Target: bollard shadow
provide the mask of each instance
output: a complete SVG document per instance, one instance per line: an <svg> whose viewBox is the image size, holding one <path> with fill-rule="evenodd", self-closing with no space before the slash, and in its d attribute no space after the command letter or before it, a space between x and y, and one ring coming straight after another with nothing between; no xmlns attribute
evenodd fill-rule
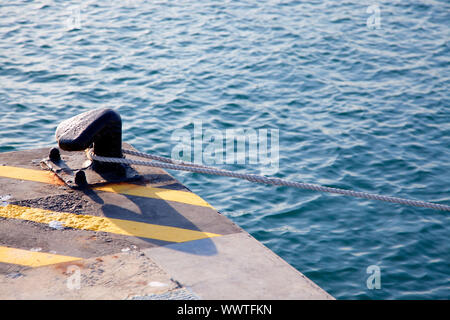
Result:
<svg viewBox="0 0 450 320"><path fill-rule="evenodd" d="M100 197L98 195L94 190L86 188L84 188L80 190L82 193L88 197L94 202L98 204L103 205L104 203L103 199Z"/></svg>
<svg viewBox="0 0 450 320"><path fill-rule="evenodd" d="M101 207L101 213L106 217L114 219L112 222L120 229L154 246L164 246L179 251L195 255L210 256L217 254L217 249L214 243L206 233L214 233L214 231L206 230L202 226L201 216L207 214L211 214L212 208L198 206L182 203L172 203L160 197L156 194L152 194L152 198L112 192L107 192L86 188L81 190L84 194ZM175 232L175 238L177 238L176 232L180 232L179 240L175 241L169 241L144 237L135 235L136 231L133 225L127 222L129 221L140 222L159 226L179 228ZM131 182L129 184L141 186L146 186L150 182L164 182L169 183L160 188L165 189L187 191L185 187L179 183L170 176L166 174L148 174L143 176L143 179ZM189 235L189 230L198 232L198 239L189 240L183 241L183 233L186 229ZM175 231L170 228L169 232L171 233Z"/></svg>

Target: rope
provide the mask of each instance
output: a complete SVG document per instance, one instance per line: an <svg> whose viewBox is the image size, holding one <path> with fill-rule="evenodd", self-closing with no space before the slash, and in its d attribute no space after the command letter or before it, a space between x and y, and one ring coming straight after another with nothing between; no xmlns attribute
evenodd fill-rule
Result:
<svg viewBox="0 0 450 320"><path fill-rule="evenodd" d="M444 211L450 211L450 205L439 204L428 202L381 195L329 187L313 184L288 181L283 179L270 177L261 176L253 174L247 174L234 172L182 161L178 161L163 157L129 150L122 150L123 153L154 160L155 161L145 161L121 158L105 157L94 155L91 150L87 153L89 158L96 161L112 163L118 163L132 165L138 165L162 168L167 169L215 175L232 177L247 180L251 182L281 186L286 186L309 190L338 194L368 199L394 203L417 207L421 207Z"/></svg>

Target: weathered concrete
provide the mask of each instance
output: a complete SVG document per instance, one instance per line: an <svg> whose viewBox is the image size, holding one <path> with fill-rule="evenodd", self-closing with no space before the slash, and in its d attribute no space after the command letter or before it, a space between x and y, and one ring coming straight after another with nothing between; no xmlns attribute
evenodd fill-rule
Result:
<svg viewBox="0 0 450 320"><path fill-rule="evenodd" d="M228 300L239 299L245 300L262 299L333 299L327 293L259 242L246 232L241 232L210 239L205 239L147 249L143 251L165 270L179 281L193 290L196 294L205 299L224 299Z"/></svg>
<svg viewBox="0 0 450 320"><path fill-rule="evenodd" d="M130 299L136 296L142 296L152 294L160 294L180 288L180 284L173 280L170 276L143 253L135 250L111 255L52 265L51 266L28 269L0 276L0 299L86 299L104 300L109 299Z"/></svg>
<svg viewBox="0 0 450 320"><path fill-rule="evenodd" d="M165 297L175 292L191 292L193 296L204 299L331 299L333 298L251 236L161 169L145 167L132 167L144 177L130 185L110 184L104 187L79 190L71 190L51 174L40 168L39 161L47 155L49 148L0 154L0 196L7 200L0 203L0 245L4 256L0 255L0 299L128 299L158 295ZM46 258L45 254L60 257L72 257L78 260L57 264L35 267L32 259ZM68 283L74 279L73 269L80 272L80 288L69 288ZM52 218L67 226L59 230L48 225ZM16 250L22 256L5 256Z"/></svg>

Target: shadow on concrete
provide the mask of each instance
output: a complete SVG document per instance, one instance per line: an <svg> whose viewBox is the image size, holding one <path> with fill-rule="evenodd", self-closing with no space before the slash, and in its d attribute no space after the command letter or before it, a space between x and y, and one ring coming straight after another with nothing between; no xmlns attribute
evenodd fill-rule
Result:
<svg viewBox="0 0 450 320"><path fill-rule="evenodd" d="M215 214L214 210L210 208L197 206L181 203L176 204L177 209L167 201L161 198L151 198L115 193L105 192L88 189L83 189L82 192L93 201L101 206L101 212L105 217L118 219L179 228L201 232L210 233L217 233L212 230L205 230L201 225L202 223L201 218L202 214ZM195 245L195 243L200 243L196 240L191 240L184 242L173 242L148 238L136 237L155 246L165 246L170 245L170 248L176 250L196 255L210 256L217 254L217 250L213 241L206 235L201 240L201 246ZM149 180L153 182L157 177L158 182L166 180L173 180L173 178L167 175L153 175L150 178L149 175L144 176L146 181L136 181L132 184L146 185ZM120 223L120 220L113 220L117 227L132 235L134 232L127 223ZM181 190L186 192L186 187L176 182L169 185L164 185L163 189ZM196 218L195 212L198 216L199 221L194 222L192 217ZM185 216L190 214L191 218Z"/></svg>
<svg viewBox="0 0 450 320"><path fill-rule="evenodd" d="M17 200L9 202L14 204L60 212L101 216L112 218L136 221L158 225L175 227L202 232L208 232L222 234L221 229L227 223L222 219L214 220L217 215L214 209L191 205L166 201L162 199L141 197L100 191L87 188L80 190L71 190L51 183L31 182L24 183L14 180L8 192L12 194L17 193L23 195ZM10 165L36 170L41 170L35 163L48 156L49 147L40 149L14 152L2 154L1 162ZM188 191L185 187L164 171L143 167L137 170L143 177L142 181L133 181L132 184L142 184L163 185L162 188L167 189ZM186 242L177 244L174 249L189 253L208 256L217 254L217 249L211 239L205 238L200 250L195 250L191 245L185 246ZM148 247L174 245L174 242L138 237L134 238L149 243ZM54 236L57 241L64 241L64 237L72 233L64 234L64 229L56 232L43 232L44 241ZM125 231L133 233L126 224L117 226ZM70 240L76 245L82 246L76 237ZM61 156L67 156L69 152L61 151ZM100 252L105 247L100 247ZM204 221L209 219L208 224ZM85 232L96 232L88 230ZM123 145L127 148L131 146ZM72 254L69 249L68 253Z"/></svg>

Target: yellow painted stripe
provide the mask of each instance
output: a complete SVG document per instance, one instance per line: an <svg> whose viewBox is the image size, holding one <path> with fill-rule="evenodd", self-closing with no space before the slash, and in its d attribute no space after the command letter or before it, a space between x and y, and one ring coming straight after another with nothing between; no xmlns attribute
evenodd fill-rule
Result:
<svg viewBox="0 0 450 320"><path fill-rule="evenodd" d="M41 252L36 252L20 249L0 246L0 262L5 263L27 266L36 267L48 265L65 262L80 260L81 258L74 257L54 254Z"/></svg>
<svg viewBox="0 0 450 320"><path fill-rule="evenodd" d="M5 166L0 166L0 176L8 178L24 180L40 182L49 184L64 185L64 182L60 179L54 173L50 171L29 169L19 167Z"/></svg>
<svg viewBox="0 0 450 320"><path fill-rule="evenodd" d="M10 205L0 207L0 217L18 219L47 224L53 221L59 221L66 227L87 230L106 232L117 234L174 242L183 242L219 236L221 235L217 234L180 228L119 219L86 215L79 215L71 213L58 212L36 208L26 207L8 204Z"/></svg>
<svg viewBox="0 0 450 320"><path fill-rule="evenodd" d="M168 201L173 201L198 206L208 207L212 208L212 206L196 194L191 192L175 190L138 185L127 183L115 183L93 188L95 190L130 195L158 199ZM9 166L0 166L0 176L8 178L17 179L40 182L59 185L64 185L64 182L58 178L55 174L49 171L29 169Z"/></svg>
<svg viewBox="0 0 450 320"><path fill-rule="evenodd" d="M144 186L127 183L118 183L116 184L109 184L104 186L96 187L95 186L94 190L118 193L122 194L145 197L178 202L199 206L211 207L211 205L194 193L185 191L174 190L161 188L156 188L148 186Z"/></svg>

